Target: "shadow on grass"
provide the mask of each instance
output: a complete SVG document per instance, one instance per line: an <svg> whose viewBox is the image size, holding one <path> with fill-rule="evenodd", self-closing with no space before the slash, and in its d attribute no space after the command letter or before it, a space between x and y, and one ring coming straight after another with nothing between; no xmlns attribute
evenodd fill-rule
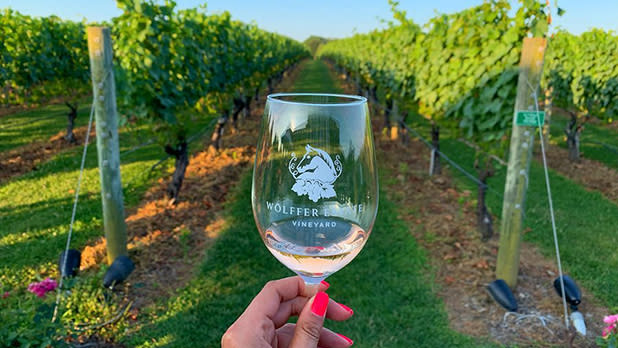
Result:
<svg viewBox="0 0 618 348"><path fill-rule="evenodd" d="M15 206L11 206L0 208L0 225L4 226L8 228L0 233L2 237L12 234L27 231L33 228L42 229L49 228L58 224L51 219L47 219L36 224L36 226L30 225L34 217L42 215L49 215L49 212L57 212L53 215L62 216L67 215L67 219L63 219L66 222L70 216L71 210L66 208L72 208L73 197L66 197L64 198L53 199ZM92 194L87 193L79 195L79 201L85 207L89 206L94 199ZM82 208L78 206L78 212L83 214Z"/></svg>
<svg viewBox="0 0 618 348"><path fill-rule="evenodd" d="M62 152L37 170L16 178L0 186L0 265L7 266L0 271L0 281L5 281L25 272L32 278L31 269L50 263L55 263L60 252L65 246L72 210L75 187L81 159L82 148ZM88 152L77 211L71 247L80 249L90 240L102 235L100 188L97 161L96 147L92 146ZM121 168L125 207L131 207L138 203L147 189L152 185L153 177L159 177L166 164L154 171L150 170L151 166L165 155L159 145L153 144L121 157ZM129 149L136 144L136 139L130 139L124 149ZM196 142L192 148L202 146Z"/></svg>
<svg viewBox="0 0 618 348"><path fill-rule="evenodd" d="M0 210L0 225L5 227L0 235L0 265L10 265L10 273L18 272L28 267L33 267L49 261L55 262L60 252L65 247L73 203L73 196L64 198L50 199L30 204L26 204L15 207L5 207ZM101 199L99 193L88 192L80 195L76 213L76 220L72 237L71 247L79 250L90 240L103 234L101 218ZM132 186L124 189L125 193L130 190L129 202L134 204L151 185L151 180L145 178L141 180L135 180Z"/></svg>
<svg viewBox="0 0 618 348"><path fill-rule="evenodd" d="M393 204L383 199L374 231L365 248L354 262L328 279L332 286L329 292L333 298L354 308L356 315L348 322L340 323L326 322L328 326L354 339L356 347L399 347L478 346L482 344L450 330L443 305L432 292L432 279L425 275L429 270L425 257L408 231L407 227L393 217L397 216ZM208 252L200 273L178 296L158 305L154 316L136 332L126 336L124 341L131 346L148 346L187 347L199 342L200 346L217 347L225 330L242 312L267 281L287 276L291 274L268 253L254 225L249 195L251 188L251 176L246 174L226 207L227 228Z"/></svg>
<svg viewBox="0 0 618 348"><path fill-rule="evenodd" d="M57 133L66 129L67 125L67 116L69 109L64 105L53 105L38 109L31 110L0 118L0 151L7 151L33 142L44 141ZM87 125L90 111L90 104L79 104L75 127L79 127Z"/></svg>

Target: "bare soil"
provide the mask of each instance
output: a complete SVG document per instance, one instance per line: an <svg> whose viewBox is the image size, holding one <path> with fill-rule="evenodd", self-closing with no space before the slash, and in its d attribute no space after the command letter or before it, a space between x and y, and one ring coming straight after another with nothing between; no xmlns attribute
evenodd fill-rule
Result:
<svg viewBox="0 0 618 348"><path fill-rule="evenodd" d="M555 145L550 145L547 150L546 155L548 167L556 171L562 175L576 182L580 185L591 191L597 191L602 193L605 197L618 204L618 171L605 165L600 162L582 157L578 163L568 161L568 150ZM540 152L536 155L536 159L542 164Z"/></svg>
<svg viewBox="0 0 618 348"><path fill-rule="evenodd" d="M77 139L77 143L72 144L65 140L66 131L64 130L59 132L48 140L29 144L4 152L0 152L0 183L5 182L11 178L36 170L39 165L45 162L58 153L66 149L83 144L85 136L88 127L85 126L74 129L74 133ZM92 127L90 138L90 142L94 141L95 134L94 127Z"/></svg>
<svg viewBox="0 0 618 348"><path fill-rule="evenodd" d="M576 163L568 161L568 150L556 145L550 145L547 150L546 154L548 163L548 167L556 171L562 175L574 181L589 190L594 190L602 193L605 197L614 202L618 203L618 171L605 165L601 162L585 158L585 154L582 154L580 161ZM618 129L618 122L614 122L610 124L603 124L593 117L589 122L597 127L605 127ZM570 117L567 111L561 108L555 107L552 109L553 117ZM540 151L537 147L535 154L537 161L542 162Z"/></svg>
<svg viewBox="0 0 618 348"><path fill-rule="evenodd" d="M129 238L129 254L136 267L130 278L131 286L129 296L134 302L134 308L140 308L153 302L158 298L171 296L193 277L196 265L203 259L205 250L211 245L226 224L221 214L227 194L252 161L255 153L254 128L257 121L255 117L243 123L246 127L236 131L224 138L227 146L218 152L211 147L191 157L178 203L171 205L165 192L169 180L163 178L145 194L143 201L137 208L130 211L126 219ZM82 254L82 268L87 269L96 267L105 261L105 239L101 238L85 248Z"/></svg>
<svg viewBox="0 0 618 348"><path fill-rule="evenodd" d="M170 178L162 178L148 190L139 206L127 212L127 224L129 257L135 262L135 269L125 285L116 291L122 292L127 302L133 301L128 317L133 324L139 325L141 310L157 301L174 295L176 291L185 287L198 271L199 266L207 250L214 242L226 224L222 215L223 205L231 188L248 168L255 155L256 129L259 119L256 114L264 110L260 107L251 118L242 121L242 126L234 130L226 130L223 139L223 148L217 152L211 145L191 157L177 204L171 204L165 192ZM106 260L106 248L105 237L93 241L83 249L81 268L85 271L98 269ZM87 339L80 339L82 345L91 343L98 347L124 347L95 336Z"/></svg>

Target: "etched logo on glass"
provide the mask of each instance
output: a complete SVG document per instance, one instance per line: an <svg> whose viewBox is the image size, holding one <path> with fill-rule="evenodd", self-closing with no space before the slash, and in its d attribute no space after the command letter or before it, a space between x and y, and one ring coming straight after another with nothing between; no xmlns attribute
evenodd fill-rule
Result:
<svg viewBox="0 0 618 348"><path fill-rule="evenodd" d="M288 167L290 172L296 181L291 190L295 192L298 196L307 195L311 201L316 202L322 198L328 198L336 196L333 184L342 172L342 165L338 154L334 161L326 151L313 147L307 144L305 148L306 152L299 162L295 153L291 153L291 158Z"/></svg>

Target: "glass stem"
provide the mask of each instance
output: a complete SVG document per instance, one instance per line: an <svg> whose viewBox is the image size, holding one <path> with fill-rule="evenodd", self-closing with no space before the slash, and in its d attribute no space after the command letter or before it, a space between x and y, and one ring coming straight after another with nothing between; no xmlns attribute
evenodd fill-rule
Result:
<svg viewBox="0 0 618 348"><path fill-rule="evenodd" d="M315 286L319 285L321 281L322 281L327 277L311 277L302 275L298 275L304 280L306 286Z"/></svg>

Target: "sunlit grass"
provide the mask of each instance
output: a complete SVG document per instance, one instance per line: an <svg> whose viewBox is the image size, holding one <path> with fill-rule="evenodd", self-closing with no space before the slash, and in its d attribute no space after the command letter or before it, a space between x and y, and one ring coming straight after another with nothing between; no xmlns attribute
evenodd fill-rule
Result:
<svg viewBox="0 0 618 348"><path fill-rule="evenodd" d="M9 115L0 117L0 152L5 151L34 142L46 141L52 136L67 128L67 116L69 109L65 104L57 104L31 110L24 111ZM75 121L75 128L87 125L90 112L90 103L85 99L79 102L78 115Z"/></svg>
<svg viewBox="0 0 618 348"><path fill-rule="evenodd" d="M0 187L0 281L6 287L17 288L22 287L35 278L48 274L55 277L56 264L58 256L65 246L68 231L83 148L79 146L68 149L55 156L36 170L10 180ZM148 134L142 126L130 130L124 129L120 132L121 155L121 170L125 207L131 207L138 203L146 190L174 161L169 160L152 172L152 166L166 156L161 146L154 143L140 148L132 152L126 152L143 143ZM96 141L91 139L82 180L71 246L81 250L86 243L102 234L100 185L97 164ZM195 130L200 129L209 123L212 117L204 117L196 121ZM193 149L203 146L199 140L192 144Z"/></svg>

